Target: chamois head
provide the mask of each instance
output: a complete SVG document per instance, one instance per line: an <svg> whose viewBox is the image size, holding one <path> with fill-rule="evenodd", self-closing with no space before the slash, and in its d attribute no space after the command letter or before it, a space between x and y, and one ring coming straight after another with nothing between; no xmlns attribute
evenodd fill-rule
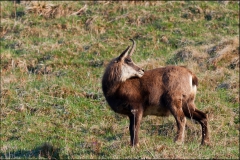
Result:
<svg viewBox="0 0 240 160"><path fill-rule="evenodd" d="M115 58L113 62L115 63L114 66L119 67L121 68L119 68L121 71L119 77L120 78L119 80L123 82L124 81L130 78L135 77L139 77L139 78L143 76L144 72L144 70L139 67L132 61L131 57L136 47L136 42L135 44L134 40L130 39L133 43L132 48L131 46L131 50L129 46L118 56L120 57Z"/></svg>

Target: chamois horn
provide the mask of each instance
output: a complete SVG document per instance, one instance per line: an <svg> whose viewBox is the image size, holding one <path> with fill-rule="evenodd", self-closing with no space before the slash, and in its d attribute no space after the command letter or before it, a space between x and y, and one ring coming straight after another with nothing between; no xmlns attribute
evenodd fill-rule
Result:
<svg viewBox="0 0 240 160"><path fill-rule="evenodd" d="M136 45L135 41L133 39L129 39L131 40L133 44L129 54L129 56L132 56L133 52L135 51Z"/></svg>

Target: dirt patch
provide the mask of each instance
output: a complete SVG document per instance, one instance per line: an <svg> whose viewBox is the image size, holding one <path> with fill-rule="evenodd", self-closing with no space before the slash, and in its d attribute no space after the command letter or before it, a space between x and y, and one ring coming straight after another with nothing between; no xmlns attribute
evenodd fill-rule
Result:
<svg viewBox="0 0 240 160"><path fill-rule="evenodd" d="M208 61L208 66L211 66L216 69L216 68L223 67L229 67L233 69L235 69L238 65L239 67L239 41L238 37L235 37L235 38L221 42L220 43L209 48L207 52L208 53L210 57Z"/></svg>
<svg viewBox="0 0 240 160"><path fill-rule="evenodd" d="M31 2L26 8L26 12L28 13L32 13L36 15L43 16L45 18L59 18L63 16L70 15L80 15L86 11L87 9L87 7L85 6L79 10L77 11L73 11L72 7L67 5L66 3L62 4L54 4L46 2L40 1L36 2Z"/></svg>
<svg viewBox="0 0 240 160"><path fill-rule="evenodd" d="M176 51L174 54L173 58L169 59L166 64L175 64L179 62L191 62L195 63L196 62L199 66L210 69L215 69L220 68L222 67L231 69L235 69L239 67L239 41L238 37L236 37L229 39L229 38L222 41L217 44L210 45L206 46L201 46L198 48L194 46L188 46Z"/></svg>
<svg viewBox="0 0 240 160"><path fill-rule="evenodd" d="M8 84L17 82L17 79L15 75L11 74L11 75L1 77L1 83L4 84Z"/></svg>
<svg viewBox="0 0 240 160"><path fill-rule="evenodd" d="M52 66L48 65L39 64L35 66L29 65L27 67L29 73L40 74L44 75L42 74L48 74L52 73L53 69Z"/></svg>
<svg viewBox="0 0 240 160"><path fill-rule="evenodd" d="M80 97L85 97L85 94L83 93L78 92L71 88L66 87L64 86L60 86L55 84L53 85L49 86L51 87L46 87L46 90L48 90L47 93L48 94L53 97L65 98L72 95Z"/></svg>
<svg viewBox="0 0 240 160"><path fill-rule="evenodd" d="M51 59L51 56L47 55L45 55L41 57L37 59L38 58L33 58L29 60L27 60L23 58L14 58L10 57L10 58L5 57L5 59L1 64L2 69L2 73L3 75L7 72L17 69L18 69L23 73L41 74L49 74L53 72L53 67L52 65L48 65L44 64L44 62Z"/></svg>
<svg viewBox="0 0 240 160"><path fill-rule="evenodd" d="M208 58L208 54L204 52L200 51L200 50L190 46L191 47L184 47L184 48L177 51L176 52L173 57L174 58L172 58L166 63L170 64L174 64L178 62L195 62L200 66L205 66L206 58Z"/></svg>

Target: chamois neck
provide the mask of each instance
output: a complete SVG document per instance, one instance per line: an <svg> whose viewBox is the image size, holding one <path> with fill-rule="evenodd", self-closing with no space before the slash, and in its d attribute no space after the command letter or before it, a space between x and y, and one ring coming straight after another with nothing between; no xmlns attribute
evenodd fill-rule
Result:
<svg viewBox="0 0 240 160"><path fill-rule="evenodd" d="M112 60L106 69L102 79L102 88L105 95L108 95L115 92L120 85L122 83L123 83L121 79L121 69L120 65L114 62L116 60Z"/></svg>
<svg viewBox="0 0 240 160"><path fill-rule="evenodd" d="M116 92L116 90L120 87L121 83L125 83L119 80L121 79L117 77L109 77L109 75L105 74L102 80L102 87L103 91L106 96L109 96L115 92Z"/></svg>

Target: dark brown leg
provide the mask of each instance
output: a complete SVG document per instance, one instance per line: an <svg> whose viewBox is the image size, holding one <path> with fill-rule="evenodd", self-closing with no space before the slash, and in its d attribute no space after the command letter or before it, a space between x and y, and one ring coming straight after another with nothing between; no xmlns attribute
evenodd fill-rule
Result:
<svg viewBox="0 0 240 160"><path fill-rule="evenodd" d="M209 131L207 130L209 130L207 118L207 114L205 114L205 113L201 111L196 108L194 103L190 103L184 107L184 113L188 118L192 118L200 123L200 124L202 128L202 140L201 144L204 145L209 145L210 143Z"/></svg>
<svg viewBox="0 0 240 160"><path fill-rule="evenodd" d="M133 109L131 110L132 114L129 116L130 122L129 130L130 132L130 141L132 146L135 147L133 146L138 146L139 138L138 139L138 134L140 126L140 124L142 117L142 110L140 109Z"/></svg>

